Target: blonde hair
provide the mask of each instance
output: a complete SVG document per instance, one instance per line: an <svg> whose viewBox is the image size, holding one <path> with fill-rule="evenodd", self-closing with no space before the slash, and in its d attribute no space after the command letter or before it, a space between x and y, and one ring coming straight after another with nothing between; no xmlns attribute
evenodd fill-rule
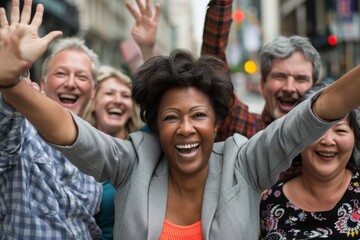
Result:
<svg viewBox="0 0 360 240"><path fill-rule="evenodd" d="M96 82L96 87L95 96L88 104L86 108L84 114L82 118L89 122L92 126L96 127L96 118L95 113L93 109L96 102L96 97L100 89L102 84L106 79L113 78L117 79L131 89L132 89L132 82L130 78L125 74L119 70L111 66L103 65L98 68ZM133 101L132 113L125 126L127 133L128 134L132 132L138 131L143 125L140 116L139 106Z"/></svg>

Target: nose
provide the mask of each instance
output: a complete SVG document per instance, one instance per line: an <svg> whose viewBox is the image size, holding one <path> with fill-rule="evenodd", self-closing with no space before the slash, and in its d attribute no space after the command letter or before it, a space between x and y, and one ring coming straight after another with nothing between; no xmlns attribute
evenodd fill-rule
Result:
<svg viewBox="0 0 360 240"><path fill-rule="evenodd" d="M122 98L121 94L115 94L114 97L114 102L117 103L121 103L122 102Z"/></svg>
<svg viewBox="0 0 360 240"><path fill-rule="evenodd" d="M69 76L68 74L68 77L65 83L65 86L69 88L75 88L76 85L75 78L74 74L70 74Z"/></svg>
<svg viewBox="0 0 360 240"><path fill-rule="evenodd" d="M179 134L184 136L188 136L194 134L196 131L190 119L186 117L180 121L179 129L178 127L177 134Z"/></svg>
<svg viewBox="0 0 360 240"><path fill-rule="evenodd" d="M295 81L294 77L290 75L290 76L287 77L286 81L285 81L282 89L285 91L290 92L295 92L296 90L295 85Z"/></svg>
<svg viewBox="0 0 360 240"><path fill-rule="evenodd" d="M332 132L330 131L326 132L321 138L320 143L324 145L331 146L331 145L335 145L334 137Z"/></svg>

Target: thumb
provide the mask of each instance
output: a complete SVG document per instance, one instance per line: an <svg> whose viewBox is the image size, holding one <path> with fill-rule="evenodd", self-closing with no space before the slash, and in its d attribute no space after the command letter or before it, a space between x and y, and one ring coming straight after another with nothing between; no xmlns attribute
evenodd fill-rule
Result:
<svg viewBox="0 0 360 240"><path fill-rule="evenodd" d="M46 47L47 48L50 44L52 42L57 38L61 36L62 36L62 32L60 31L53 31L49 33L42 38L43 42L43 43Z"/></svg>

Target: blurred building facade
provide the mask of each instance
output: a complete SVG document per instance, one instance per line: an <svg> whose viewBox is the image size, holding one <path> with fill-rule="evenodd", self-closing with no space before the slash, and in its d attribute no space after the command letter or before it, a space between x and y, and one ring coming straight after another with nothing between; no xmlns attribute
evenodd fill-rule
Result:
<svg viewBox="0 0 360 240"><path fill-rule="evenodd" d="M229 42L228 54L230 62L235 72L243 72L248 79L259 80L259 71L251 74L247 73L244 68L245 61L253 59L256 63L257 56L262 45L271 41L276 37L280 35L288 36L297 35L308 37L321 56L323 65L322 70L322 78L337 78L347 71L360 64L360 19L359 12L360 0L253 0L234 0L233 12L233 25ZM234 14L240 11L243 15L240 22ZM254 26L256 26L259 31L256 35Z"/></svg>
<svg viewBox="0 0 360 240"><path fill-rule="evenodd" d="M33 11L35 11L35 5L39 3L43 4L45 8L43 23L40 32L40 36L52 30L61 30L64 37L71 36L77 36L83 38L88 46L94 50L99 56L102 64L108 64L113 66L123 68L130 73L129 62L133 61L133 63L138 65L142 63L140 52L136 45L130 40L131 36L131 29L134 23L134 19L125 7L125 0L33 0ZM192 29L192 20L190 0L158 0L161 7L161 14L159 22L157 37L157 44L161 54L169 54L172 49L180 47L194 51L194 35ZM39 81L41 76L41 65L42 61L46 56L46 54L33 66L31 70L33 80ZM0 7L4 7L9 14L11 6L11 0L0 0ZM136 5L135 0L129 0L135 7ZM151 4L155 4L154 0Z"/></svg>
<svg viewBox="0 0 360 240"><path fill-rule="evenodd" d="M350 69L360 64L360 29L359 10L360 0L355 0L280 0L280 17L281 19L280 30L283 35L291 35L296 34L308 37L321 54L323 65L323 77L337 78Z"/></svg>

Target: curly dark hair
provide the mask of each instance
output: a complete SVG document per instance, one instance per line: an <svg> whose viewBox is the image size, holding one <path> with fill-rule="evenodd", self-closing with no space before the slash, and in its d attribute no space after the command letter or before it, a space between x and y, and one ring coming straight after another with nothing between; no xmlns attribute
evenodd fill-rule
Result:
<svg viewBox="0 0 360 240"><path fill-rule="evenodd" d="M216 116L216 121L220 123L225 119L228 114L230 107L234 100L234 94L233 87L229 74L223 61L213 56L205 55L196 60L191 53L186 50L181 49L177 49L172 51L169 56L157 56L149 59L133 74L133 84L132 95L134 99L140 106L140 112L142 120L147 123L152 131L157 131L156 120L160 102L165 92L172 88L187 87L194 87L208 96L210 100Z"/></svg>

